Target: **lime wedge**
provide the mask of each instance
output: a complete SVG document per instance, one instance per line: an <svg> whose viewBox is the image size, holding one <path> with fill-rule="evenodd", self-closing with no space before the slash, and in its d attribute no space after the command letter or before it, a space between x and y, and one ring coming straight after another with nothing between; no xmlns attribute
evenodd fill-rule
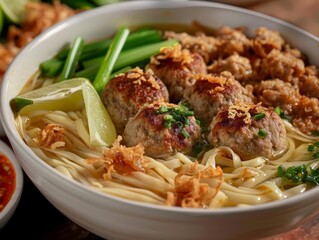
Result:
<svg viewBox="0 0 319 240"><path fill-rule="evenodd" d="M100 98L89 80L82 78L76 78L56 83L15 97L15 101L18 112L21 115L27 115L36 110L50 110L73 111L81 109L85 106L90 137L90 144L95 145L110 146L116 138L116 131L113 123Z"/></svg>
<svg viewBox="0 0 319 240"><path fill-rule="evenodd" d="M70 111L77 110L83 107L84 104L82 92L82 84L89 81L83 78L79 78L77 79L72 79L65 81L60 82L41 88L23 94L16 97L15 101L17 109L21 115L28 115L33 111L42 109L51 110L55 110Z"/></svg>
<svg viewBox="0 0 319 240"><path fill-rule="evenodd" d="M99 96L93 86L90 82L87 82L81 86L83 86L83 96L85 104L86 112L88 117L88 121L90 136L90 140L91 144L96 145L103 145L104 141L109 147L113 143L117 136L115 128L113 123Z"/></svg>
<svg viewBox="0 0 319 240"><path fill-rule="evenodd" d="M38 2L40 0L0 0L0 5L3 11L4 15L8 21L13 23L16 24L20 24L23 22L25 15L25 6L28 1L34 2Z"/></svg>

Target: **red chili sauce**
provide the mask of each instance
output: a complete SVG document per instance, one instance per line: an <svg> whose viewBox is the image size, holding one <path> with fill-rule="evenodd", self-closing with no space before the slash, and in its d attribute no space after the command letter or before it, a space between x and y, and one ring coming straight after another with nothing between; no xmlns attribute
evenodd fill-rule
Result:
<svg viewBox="0 0 319 240"><path fill-rule="evenodd" d="M14 168L12 164L6 156L0 153L0 212L3 210L9 201L15 189L16 181L16 174Z"/></svg>

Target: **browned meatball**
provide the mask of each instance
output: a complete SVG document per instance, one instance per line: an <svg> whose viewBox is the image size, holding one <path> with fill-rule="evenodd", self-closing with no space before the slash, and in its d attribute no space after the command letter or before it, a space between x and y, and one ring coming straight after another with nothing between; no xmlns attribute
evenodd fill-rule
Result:
<svg viewBox="0 0 319 240"><path fill-rule="evenodd" d="M281 52L277 49L273 49L267 56L267 57L262 60L260 76L263 79L274 78L278 78L282 80L287 82L291 82L295 78L299 77L305 72L304 66L304 62L300 59L295 56L292 52Z"/></svg>
<svg viewBox="0 0 319 240"><path fill-rule="evenodd" d="M164 84L150 69L145 72L139 68L135 68L123 74L119 74L108 83L102 94L102 100L116 127L118 134L122 134L129 118L134 116L143 105L158 101L168 101L169 97L167 88Z"/></svg>
<svg viewBox="0 0 319 240"><path fill-rule="evenodd" d="M159 158L168 156L177 152L190 153L194 144L201 136L200 126L197 123L192 111L190 111L185 106L162 102L157 102L145 106L139 110L135 117L130 119L127 124L123 136L124 143L128 146L134 146L141 143L145 148L145 154L150 157Z"/></svg>
<svg viewBox="0 0 319 240"><path fill-rule="evenodd" d="M264 27L261 27L256 29L256 35L254 39L252 41L253 49L255 54L260 57L266 57L268 53L270 53L272 49L276 49L280 51L284 45L284 41L279 32L271 30L268 29Z"/></svg>
<svg viewBox="0 0 319 240"><path fill-rule="evenodd" d="M210 126L210 132L208 136L208 139L211 144L215 146L228 146L241 157L242 160L248 160L260 156L270 159L274 159L284 152L287 148L286 135L286 130L282 120L273 110L265 108L260 105L237 104L229 107L228 109L219 111L217 115L212 122Z"/></svg>
<svg viewBox="0 0 319 240"><path fill-rule="evenodd" d="M207 36L207 35L201 32L196 33L195 35L191 35L187 33L183 32L182 33L178 33L171 31L167 31L165 32L164 33L164 38L170 39L174 39L178 40L182 47L188 49L192 52L196 52L202 56L206 63L209 63L212 59L217 57L218 53L218 48L220 43L219 40L211 36Z"/></svg>
<svg viewBox="0 0 319 240"><path fill-rule="evenodd" d="M251 47L251 42L247 37L242 30L243 29L238 29L227 27L229 26L224 26L217 30L216 38L220 41L219 46L219 56L222 57L226 57L231 55L235 53L237 53L240 55L246 55L248 54Z"/></svg>
<svg viewBox="0 0 319 240"><path fill-rule="evenodd" d="M298 105L300 100L301 96L298 89L294 88L290 83L282 81L278 79L262 81L260 83L254 86L254 90L253 92L256 96L257 100L262 102L264 106L276 108L278 105L286 115L291 115L293 112L294 106Z"/></svg>
<svg viewBox="0 0 319 240"><path fill-rule="evenodd" d="M294 115L292 120L292 124L296 127L302 132L306 134L310 135L315 132L319 132L319 100L316 98L309 98L305 96L302 96L299 101L298 105L294 106Z"/></svg>
<svg viewBox="0 0 319 240"><path fill-rule="evenodd" d="M250 91L249 91L238 82L233 77L229 72L223 72L220 74L210 74L198 76L195 84L191 87L185 90L184 99L189 103L191 107L194 111L196 117L203 121L203 124L207 125L211 122L213 118L217 113L221 109L237 103L238 101L243 102L252 103L252 95Z"/></svg>
<svg viewBox="0 0 319 240"><path fill-rule="evenodd" d="M208 73L220 73L224 71L228 71L232 73L233 76L234 74L235 79L239 81L240 82L248 82L252 76L252 67L248 58L241 56L240 56L236 53L232 55L225 59L219 59L215 61L209 66L207 68Z"/></svg>
<svg viewBox="0 0 319 240"><path fill-rule="evenodd" d="M306 70L304 75L302 75L299 79L298 84L301 94L303 94L307 96L308 97L313 97L318 98L319 96L319 75L318 71L319 71L316 67L312 66L308 66L304 69Z"/></svg>
<svg viewBox="0 0 319 240"><path fill-rule="evenodd" d="M202 57L197 53L192 53L187 49L181 49L181 45L177 44L174 48L166 48L162 49L161 53L151 59L151 62L148 67L153 70L156 75L162 80L167 87L170 95L170 101L176 103L180 101L183 95L183 91L195 83L194 75L198 74L202 74L206 73L206 65Z"/></svg>

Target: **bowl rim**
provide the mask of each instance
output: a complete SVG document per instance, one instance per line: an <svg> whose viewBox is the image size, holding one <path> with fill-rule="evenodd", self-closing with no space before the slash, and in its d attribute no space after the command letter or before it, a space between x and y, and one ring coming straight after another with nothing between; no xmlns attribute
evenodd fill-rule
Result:
<svg viewBox="0 0 319 240"><path fill-rule="evenodd" d="M15 173L16 178L15 180L16 182L14 191L9 201L2 211L0 213L0 222L7 217L7 218L2 226L3 227L6 223L11 217L11 216L14 212L20 200L22 193L24 181L23 180L23 172L17 159L13 151L4 141L0 140L0 153L1 153L6 156L8 160L12 163Z"/></svg>
<svg viewBox="0 0 319 240"><path fill-rule="evenodd" d="M277 209L289 205L291 206L301 202L306 199L313 199L319 196L319 187L315 187L299 195L293 196L289 198L247 207L231 207L216 209L198 209L162 206L133 201L107 194L99 192L76 181L68 178L48 165L36 155L32 151L24 142L18 134L15 129L11 129L9 124L10 120L10 114L2 114L12 112L10 107L5 101L5 94L8 89L9 79L8 74L16 61L22 57L25 52L30 51L40 42L50 37L61 30L75 23L81 18L89 18L102 13L118 11L124 9L142 9L147 10L161 8L180 8L203 7L224 9L242 13L256 17L282 25L287 28L298 32L302 35L304 35L319 42L319 38L297 26L280 19L258 12L231 5L213 2L201 1L130 1L126 2L116 3L79 13L49 28L41 33L18 54L13 62L5 73L1 88L0 97L1 98L0 105L1 112L0 117L6 133L14 149L21 150L30 157L37 159L36 164L43 170L47 171L47 178L59 179L63 178L64 188L72 187L78 194L83 193L88 193L92 194L100 200L97 202L102 202L107 198L108 200L144 210L148 210L175 213L197 215L219 215L245 213L259 211L266 211L270 209Z"/></svg>

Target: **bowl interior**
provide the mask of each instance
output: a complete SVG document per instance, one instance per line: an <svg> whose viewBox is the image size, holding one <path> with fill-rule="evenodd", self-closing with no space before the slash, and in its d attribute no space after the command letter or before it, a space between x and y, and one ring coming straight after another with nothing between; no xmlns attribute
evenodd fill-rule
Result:
<svg viewBox="0 0 319 240"><path fill-rule="evenodd" d="M55 202L54 196L45 190L46 175L34 172L35 167L49 173L49 175L60 183L68 181L48 166L28 149L20 137L14 125L14 116L10 106L10 101L17 95L31 75L38 69L39 63L52 57L61 49L72 42L76 36L82 36L87 42L112 35L120 25L138 26L147 23L151 24L166 23L191 24L195 20L203 25L214 28L226 25L233 27L246 26L249 34L253 35L256 28L262 26L279 31L286 40L293 46L306 53L311 63L319 65L319 55L312 49L318 49L318 38L296 27L282 21L267 16L231 6L214 3L195 1L181 1L163 2L137 1L115 4L81 13L49 29L39 36L18 55L6 73L1 90L1 110L0 115L6 133L14 147L21 157L20 162L28 175L35 184L52 203L58 207L60 203ZM285 205L281 203L272 203L266 206L257 206L252 209L230 210L221 210L218 214L222 213L247 212L274 207L278 209ZM319 188L290 200L285 200L290 207L301 199L310 199L319 196ZM69 181L65 186L61 184L61 189L70 187L95 195L99 195L78 184ZM98 231L92 226L85 225L72 209L70 205L70 210L60 208L67 215L72 215L74 220L92 230ZM144 208L149 208L153 211L161 211L165 208L132 203L119 200L121 204ZM204 214L202 210L189 211L171 209L166 212L190 212ZM290 223L292 227L304 218L302 218ZM89 200L84 196L84 201ZM236 231L243 231L238 228Z"/></svg>

